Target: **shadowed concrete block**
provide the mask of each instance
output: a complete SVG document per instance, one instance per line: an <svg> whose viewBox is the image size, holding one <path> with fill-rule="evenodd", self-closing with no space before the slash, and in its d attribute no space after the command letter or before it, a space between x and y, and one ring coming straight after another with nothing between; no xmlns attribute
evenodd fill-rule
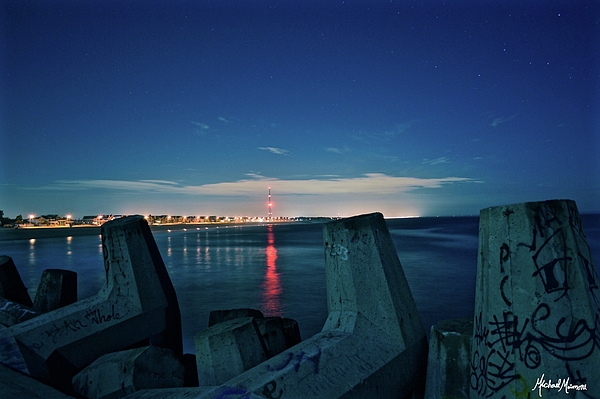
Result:
<svg viewBox="0 0 600 399"><path fill-rule="evenodd" d="M470 382L470 398L493 398L562 395L568 390L569 397L598 397L600 393L600 335L600 298L598 294L599 282L575 202L568 200L555 200L501 206L483 209L480 214L478 266ZM567 384L561 392L549 386L556 383Z"/></svg>
<svg viewBox="0 0 600 399"><path fill-rule="evenodd" d="M27 290L20 276L12 258L5 255L0 255L0 296L12 302L15 302L30 307L32 306L32 302Z"/></svg>
<svg viewBox="0 0 600 399"><path fill-rule="evenodd" d="M258 318L255 320L261 335L262 340L266 349L266 355L268 359L286 350L287 349L286 344L283 321L281 317L267 317L262 319Z"/></svg>
<svg viewBox="0 0 600 399"><path fill-rule="evenodd" d="M199 385L198 380L197 369L196 358L195 354L187 353L182 356L181 361L184 367L184 387L196 387Z"/></svg>
<svg viewBox="0 0 600 399"><path fill-rule="evenodd" d="M257 325L253 317L244 317L230 320L216 324L196 334L194 338L195 342L196 359L199 386L219 385L253 367L267 359L266 350Z"/></svg>
<svg viewBox="0 0 600 399"><path fill-rule="evenodd" d="M0 397L4 398L23 399L71 399L73 398L53 388L42 383L27 375L20 373L0 364Z"/></svg>
<svg viewBox="0 0 600 399"><path fill-rule="evenodd" d="M176 295L149 227L141 215L112 220L102 226L102 242L107 282L97 295L20 323L5 329L0 329L0 363L66 390L71 389L71 378L80 370L102 355L127 348L151 340L154 345L169 348L178 356L182 355L180 314Z"/></svg>
<svg viewBox="0 0 600 399"><path fill-rule="evenodd" d="M141 390L127 396L126 399L182 399L201 398L224 399L267 399L263 396L250 392L243 388L231 386L222 386L218 387L205 387L183 388L173 388L146 390ZM269 397L268 399L274 399L273 397ZM276 398L279 399L286 399L284 398Z"/></svg>
<svg viewBox="0 0 600 399"><path fill-rule="evenodd" d="M286 347L290 348L298 344L302 341L298 323L296 320L289 318L283 318L284 333L285 337Z"/></svg>
<svg viewBox="0 0 600 399"><path fill-rule="evenodd" d="M425 398L432 399L469 399L469 387L471 352L473 325L473 319L453 319L441 321L431 328L428 358Z"/></svg>
<svg viewBox="0 0 600 399"><path fill-rule="evenodd" d="M258 310L249 308L238 308L240 309L218 310L214 310L210 312L209 317L209 322L208 326L210 327L216 324L226 321L238 318L254 317L255 318L265 318L262 312Z"/></svg>
<svg viewBox="0 0 600 399"><path fill-rule="evenodd" d="M427 357L427 338L388 230L382 215L377 213L336 221L324 225L325 255L329 316L321 332L217 387L209 389L181 391L180 397L172 391L143 391L144 396L133 394L132 398L253 398L357 398L423 398Z"/></svg>
<svg viewBox="0 0 600 399"><path fill-rule="evenodd" d="M40 312L47 312L77 302L77 273L72 271L59 269L47 269L43 271L40 283L37 289L33 307Z"/></svg>
<svg viewBox="0 0 600 399"><path fill-rule="evenodd" d="M184 367L171 350L152 346L148 346L107 354L101 357L85 368L73 378L73 385L75 392L91 399L99 399L120 398L141 389L154 389L161 388L182 387L184 382Z"/></svg>
<svg viewBox="0 0 600 399"><path fill-rule="evenodd" d="M296 321L292 319L283 319L279 317L265 317L261 311L249 308L238 308L240 309L222 310L215 310L210 312L209 321L209 327L222 322L238 318L242 318L253 317L259 329L266 351L267 359L300 342L300 334L298 325Z"/></svg>

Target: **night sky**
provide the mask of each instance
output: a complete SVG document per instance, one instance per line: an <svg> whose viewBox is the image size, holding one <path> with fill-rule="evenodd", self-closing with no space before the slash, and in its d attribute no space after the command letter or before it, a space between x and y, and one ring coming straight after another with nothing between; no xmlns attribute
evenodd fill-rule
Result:
<svg viewBox="0 0 600 399"><path fill-rule="evenodd" d="M72 213L75 218L96 214L249 215L266 216L268 187L273 194L273 216L343 216L378 211L389 217L413 215L475 215L486 206L569 197L577 202L580 212L600 212L600 6L594 1L369 1L18 1L1 1L0 208L6 216Z"/></svg>

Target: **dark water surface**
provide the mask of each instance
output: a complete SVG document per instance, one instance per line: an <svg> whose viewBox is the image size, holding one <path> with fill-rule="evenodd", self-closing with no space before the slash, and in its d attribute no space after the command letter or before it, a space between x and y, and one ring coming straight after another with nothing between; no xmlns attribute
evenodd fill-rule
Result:
<svg viewBox="0 0 600 399"><path fill-rule="evenodd" d="M299 323L303 339L308 338L321 330L327 316L322 223L287 223L286 224L207 227L175 227L170 231L154 231L153 234L176 290L181 310L185 352L194 353L193 334L207 327L209 311L213 310L248 307L260 309L264 314L295 318ZM478 217L391 219L386 221L426 330L438 321L449 318L473 316L478 239ZM33 300L43 269L60 268L78 272L79 298L83 299L97 293L105 281L100 236L88 236L0 241L0 254L12 257ZM582 215L582 221L597 269L600 256L600 215Z"/></svg>

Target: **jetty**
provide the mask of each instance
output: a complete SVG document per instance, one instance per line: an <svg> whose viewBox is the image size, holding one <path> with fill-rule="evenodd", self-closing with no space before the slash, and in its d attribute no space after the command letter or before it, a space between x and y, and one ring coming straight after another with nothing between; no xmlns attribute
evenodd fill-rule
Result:
<svg viewBox="0 0 600 399"><path fill-rule="evenodd" d="M264 314L255 309L232 309L211 311L209 327L195 334L195 354L182 354L181 320L177 296L146 220L141 216L127 216L103 224L101 231L106 282L97 295L77 301L76 274L58 269L47 269L32 301L10 256L0 256L0 391L20 398L261 398L265 399L312 398L487 398L551 396L561 388L573 398L600 397L600 381L596 378L600 365L600 302L597 277L575 203L567 199L490 207L481 211L480 220L475 313L472 319L447 319L431 327L429 343L384 218L379 212L324 223L323 242L326 276L328 316L321 332L302 341L296 321Z"/></svg>

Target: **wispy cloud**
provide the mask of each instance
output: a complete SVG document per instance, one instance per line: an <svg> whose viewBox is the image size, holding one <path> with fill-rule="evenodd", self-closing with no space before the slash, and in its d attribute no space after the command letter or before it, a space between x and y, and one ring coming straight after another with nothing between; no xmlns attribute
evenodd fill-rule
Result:
<svg viewBox="0 0 600 399"><path fill-rule="evenodd" d="M271 152L271 153L279 155L283 155L287 156L291 154L289 150L273 147L258 147L258 149Z"/></svg>
<svg viewBox="0 0 600 399"><path fill-rule="evenodd" d="M337 154L341 154L349 152L351 150L347 147L342 148L332 147L328 147L324 149L326 150L324 151L329 152Z"/></svg>
<svg viewBox="0 0 600 399"><path fill-rule="evenodd" d="M264 194L265 186L277 187L278 195L356 195L360 194L381 195L396 194L421 189L436 189L451 184L476 181L469 178L455 177L431 178L427 179L422 178L391 176L379 173L370 173L357 177L343 178L337 177L298 179L280 179L262 176L256 173L247 176L250 178L229 182L224 182L200 185L185 185L175 182L159 180L140 180L136 181L116 180L60 180L44 188L56 190L89 190L93 189L125 191L143 193L154 193L196 195L229 196L259 196Z"/></svg>
<svg viewBox="0 0 600 399"><path fill-rule="evenodd" d="M400 136L407 131L413 127L417 123L421 121L418 119L415 119L402 123L397 124L394 129L381 132L369 132L359 131L352 134L350 136L352 139L366 143L380 142L384 142L393 139L398 136Z"/></svg>
<svg viewBox="0 0 600 399"><path fill-rule="evenodd" d="M218 120L222 122L227 123L230 121L224 117L220 116L219 115Z"/></svg>
<svg viewBox="0 0 600 399"><path fill-rule="evenodd" d="M201 137L203 137L206 135L210 128L210 126L206 124L199 122L194 121L190 121L195 127L194 131L194 135Z"/></svg>
<svg viewBox="0 0 600 399"><path fill-rule="evenodd" d="M416 123L420 121L419 119L414 119L407 122L401 123L396 125L396 132L397 134L401 134L408 130L409 129Z"/></svg>
<svg viewBox="0 0 600 399"><path fill-rule="evenodd" d="M194 121L190 121L191 123L200 129L204 130L208 130L210 128L209 125L207 125L203 123Z"/></svg>
<svg viewBox="0 0 600 399"><path fill-rule="evenodd" d="M171 185L176 186L177 184L176 182L161 180L139 180L139 182L148 183L150 183L162 185Z"/></svg>
<svg viewBox="0 0 600 399"><path fill-rule="evenodd" d="M439 157L441 158L431 159L423 159L423 163L425 164L432 165L447 163L450 163L450 161L449 157Z"/></svg>
<svg viewBox="0 0 600 399"><path fill-rule="evenodd" d="M113 180L98 179L94 180L61 180L57 181L53 184L41 187L42 189L51 190L87 190L91 189L112 190L136 192L177 192L181 190L181 185L175 182L159 180L138 180L134 181L128 180Z"/></svg>
<svg viewBox="0 0 600 399"><path fill-rule="evenodd" d="M512 120L516 118L518 115L519 114L515 114L509 117L501 117L495 118L491 124L492 127L496 127L501 124Z"/></svg>

